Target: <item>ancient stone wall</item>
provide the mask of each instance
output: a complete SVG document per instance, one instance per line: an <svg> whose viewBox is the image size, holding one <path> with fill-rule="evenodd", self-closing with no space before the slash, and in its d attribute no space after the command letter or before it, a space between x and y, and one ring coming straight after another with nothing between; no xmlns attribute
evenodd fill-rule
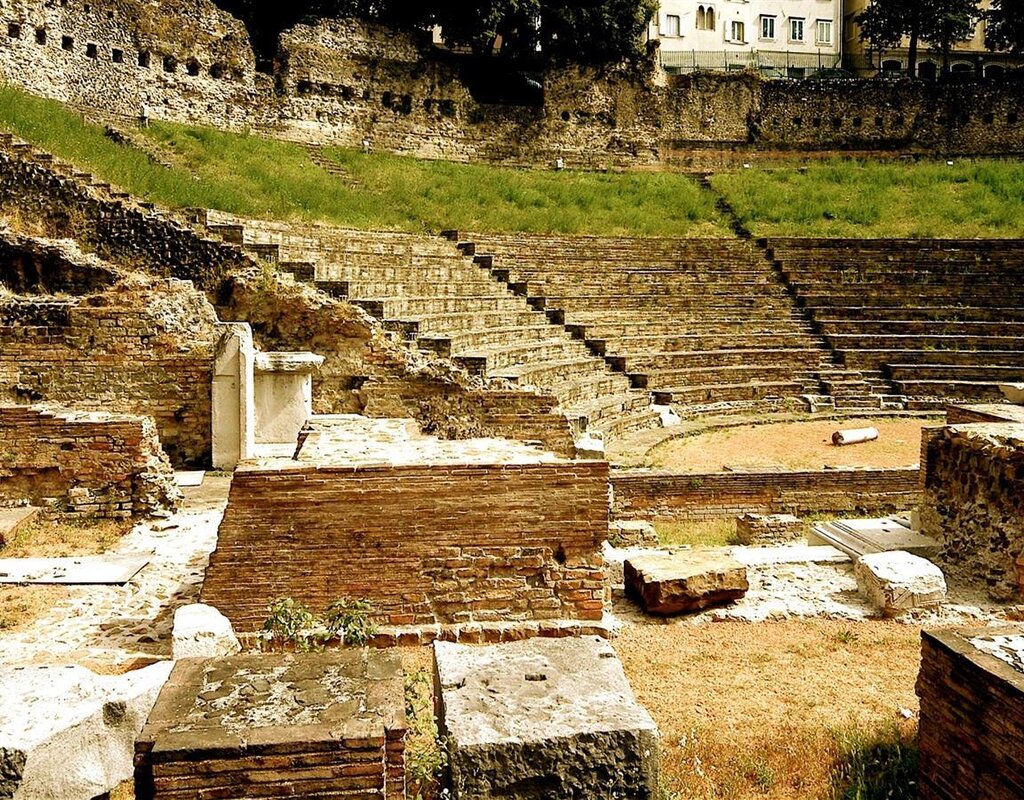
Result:
<svg viewBox="0 0 1024 800"><path fill-rule="evenodd" d="M1012 600L1021 594L1017 562L1024 552L1024 425L1008 423L987 424L983 423L947 427L933 435L927 445L926 458L922 465L925 473L924 495L920 509L922 532L942 542L941 564L948 575L973 585L984 586L995 600Z"/></svg>
<svg viewBox="0 0 1024 800"><path fill-rule="evenodd" d="M735 516L748 513L767 514L850 513L877 514L910 509L919 501L918 468L898 469L830 470L783 473L743 473L669 474L636 471L613 474L611 480L613 496L613 517L617 519L700 519Z"/></svg>
<svg viewBox="0 0 1024 800"><path fill-rule="evenodd" d="M34 407L2 406L0 410L0 501L29 501L74 516L125 518L173 507L179 498L170 463L161 449L156 428L151 419L138 416Z"/></svg>
<svg viewBox="0 0 1024 800"><path fill-rule="evenodd" d="M920 759L919 796L921 800L1015 800L1020 797L1024 779L1024 673L1017 667L977 647L989 648L1001 635L1020 640L1020 629L990 629L922 632L922 661L916 689L920 702L919 740Z"/></svg>
<svg viewBox="0 0 1024 800"><path fill-rule="evenodd" d="M144 103L154 117L239 128L249 124L264 92L259 91L254 59L244 24L205 0L174 0L157 4L119 0L64 0L55 3L36 0L7 0L0 15L0 76L33 92L71 104L137 119Z"/></svg>
<svg viewBox="0 0 1024 800"><path fill-rule="evenodd" d="M582 461L541 464L334 467L286 466L278 469L243 466L235 473L228 505L204 584L203 601L220 609L241 632L259 629L272 599L291 596L319 612L339 597L371 599L378 622L390 625L460 625L498 621L527 623L551 619L601 620L604 576L599 546L608 533L607 463Z"/></svg>
<svg viewBox="0 0 1024 800"><path fill-rule="evenodd" d="M215 315L203 296L183 282L129 280L105 292L78 298L16 296L0 299L0 402L19 403L43 401L77 408L142 414L153 418L166 451L175 463L207 463L211 444L211 396Z"/></svg>
<svg viewBox="0 0 1024 800"><path fill-rule="evenodd" d="M136 119L144 102L154 117L234 129L256 129L271 136L356 147L367 141L374 149L457 161L480 160L535 165L561 158L570 166L622 166L693 157L695 149L745 147L779 150L887 149L979 154L1024 152L1024 100L1012 85L952 86L871 80L811 81L764 81L751 74L698 74L668 77L655 68L557 68L543 76L543 101L531 106L494 103L470 85L478 68L432 46L427 37L395 32L350 20L329 20L293 28L282 35L274 75L255 73L251 47L242 24L204 0L180 0L157 7L121 0L53 5L39 0L16 0L0 11L0 77L30 91L107 114Z"/></svg>

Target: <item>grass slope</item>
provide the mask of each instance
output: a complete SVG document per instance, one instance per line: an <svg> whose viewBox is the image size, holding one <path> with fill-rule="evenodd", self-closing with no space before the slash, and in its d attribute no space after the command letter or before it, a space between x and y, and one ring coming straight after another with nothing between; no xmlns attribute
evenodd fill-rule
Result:
<svg viewBox="0 0 1024 800"><path fill-rule="evenodd" d="M141 149L119 145L105 136L102 127L84 122L80 116L58 103L27 95L13 88L0 86L0 126L136 195L172 207L208 207L253 217L318 220L361 228L431 231L452 227L492 231L611 235L725 235L710 195L684 175L644 173L610 174L528 171L477 165L462 165L330 148L326 153L344 172L334 176L313 163L305 149L297 144L169 123L156 123L138 134L175 166L171 170L156 163Z"/></svg>
<svg viewBox="0 0 1024 800"><path fill-rule="evenodd" d="M943 162L902 163L835 160L798 169L749 169L713 176L712 185L730 202L746 225L758 235L775 236L911 238L946 237L1014 238L1024 236L1024 163L1017 161L956 161L951 167Z"/></svg>

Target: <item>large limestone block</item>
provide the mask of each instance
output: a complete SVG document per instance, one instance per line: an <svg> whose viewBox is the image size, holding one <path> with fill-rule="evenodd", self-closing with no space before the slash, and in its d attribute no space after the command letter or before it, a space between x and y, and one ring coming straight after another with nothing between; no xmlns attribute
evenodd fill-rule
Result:
<svg viewBox="0 0 1024 800"><path fill-rule="evenodd" d="M174 615L172 638L172 651L174 660L189 658L217 658L235 654L242 650L229 620L214 607L203 604L194 604L178 608Z"/></svg>
<svg viewBox="0 0 1024 800"><path fill-rule="evenodd" d="M0 797L16 800L85 800L105 794L133 776L134 744L173 665L167 661L121 676L99 676L79 666L9 668L0 673Z"/></svg>
<svg viewBox="0 0 1024 800"><path fill-rule="evenodd" d="M938 605L946 598L946 585L943 574L937 566L922 558L903 551L868 554L860 557L855 564L855 573L860 591L886 616L894 616L910 609Z"/></svg>
<svg viewBox="0 0 1024 800"><path fill-rule="evenodd" d="M691 551L640 555L627 559L624 565L625 590L638 601L649 614L668 615L697 610L739 599L744 595L749 587L745 566L725 551Z"/></svg>
<svg viewBox="0 0 1024 800"><path fill-rule="evenodd" d="M658 729L648 713L637 704L618 658L605 640L591 636L565 639L537 639L483 648L439 642L434 645L435 665L441 729L447 736L454 800L485 800L489 798L636 798L658 798Z"/></svg>

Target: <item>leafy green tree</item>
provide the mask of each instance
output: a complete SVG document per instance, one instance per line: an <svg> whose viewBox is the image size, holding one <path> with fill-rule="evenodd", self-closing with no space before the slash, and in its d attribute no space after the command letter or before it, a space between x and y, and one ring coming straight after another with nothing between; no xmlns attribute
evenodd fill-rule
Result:
<svg viewBox="0 0 1024 800"><path fill-rule="evenodd" d="M970 36L975 20L979 17L978 0L873 0L872 4L854 18L861 28L860 38L877 51L899 47L905 37L908 41L908 74L916 76L919 47L921 43L931 44L942 52L944 61L943 71L948 72L949 53L955 43Z"/></svg>
<svg viewBox="0 0 1024 800"><path fill-rule="evenodd" d="M541 48L548 58L560 61L581 61L593 63L611 62L638 55L647 28L658 7L658 0L605 0L597 3L591 2L559 3L542 0L541 25Z"/></svg>
<svg viewBox="0 0 1024 800"><path fill-rule="evenodd" d="M541 6L539 0L452 0L435 4L431 20L440 26L446 45L458 47L469 47L476 54L489 54L497 51L500 41L500 49L503 54L511 56L522 56L534 51L537 45Z"/></svg>
<svg viewBox="0 0 1024 800"><path fill-rule="evenodd" d="M1020 6L1020 0L993 0L991 9L987 13L986 44L990 49L1007 51L1019 54L1024 53L1024 10Z"/></svg>

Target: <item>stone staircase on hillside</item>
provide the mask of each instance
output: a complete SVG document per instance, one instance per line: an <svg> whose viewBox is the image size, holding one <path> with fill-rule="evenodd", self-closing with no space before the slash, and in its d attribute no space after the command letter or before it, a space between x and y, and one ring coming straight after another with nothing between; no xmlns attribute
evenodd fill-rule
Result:
<svg viewBox="0 0 1024 800"><path fill-rule="evenodd" d="M888 390L880 376L843 368L796 304L761 252L743 239L646 239L472 234L459 245L482 268L566 328L638 388L650 390L656 402L670 404L683 416L714 411L742 411L791 403L806 404L811 410L884 408Z"/></svg>
<svg viewBox="0 0 1024 800"><path fill-rule="evenodd" d="M625 375L617 373L560 325L473 264L473 260L446 240L415 234L359 231L320 225L295 225L246 220L210 211L205 218L208 230L295 277L363 308L423 350L450 359L472 373L553 394L578 434L593 432L608 440L661 424L660 412L652 408L649 392L633 387Z"/></svg>

